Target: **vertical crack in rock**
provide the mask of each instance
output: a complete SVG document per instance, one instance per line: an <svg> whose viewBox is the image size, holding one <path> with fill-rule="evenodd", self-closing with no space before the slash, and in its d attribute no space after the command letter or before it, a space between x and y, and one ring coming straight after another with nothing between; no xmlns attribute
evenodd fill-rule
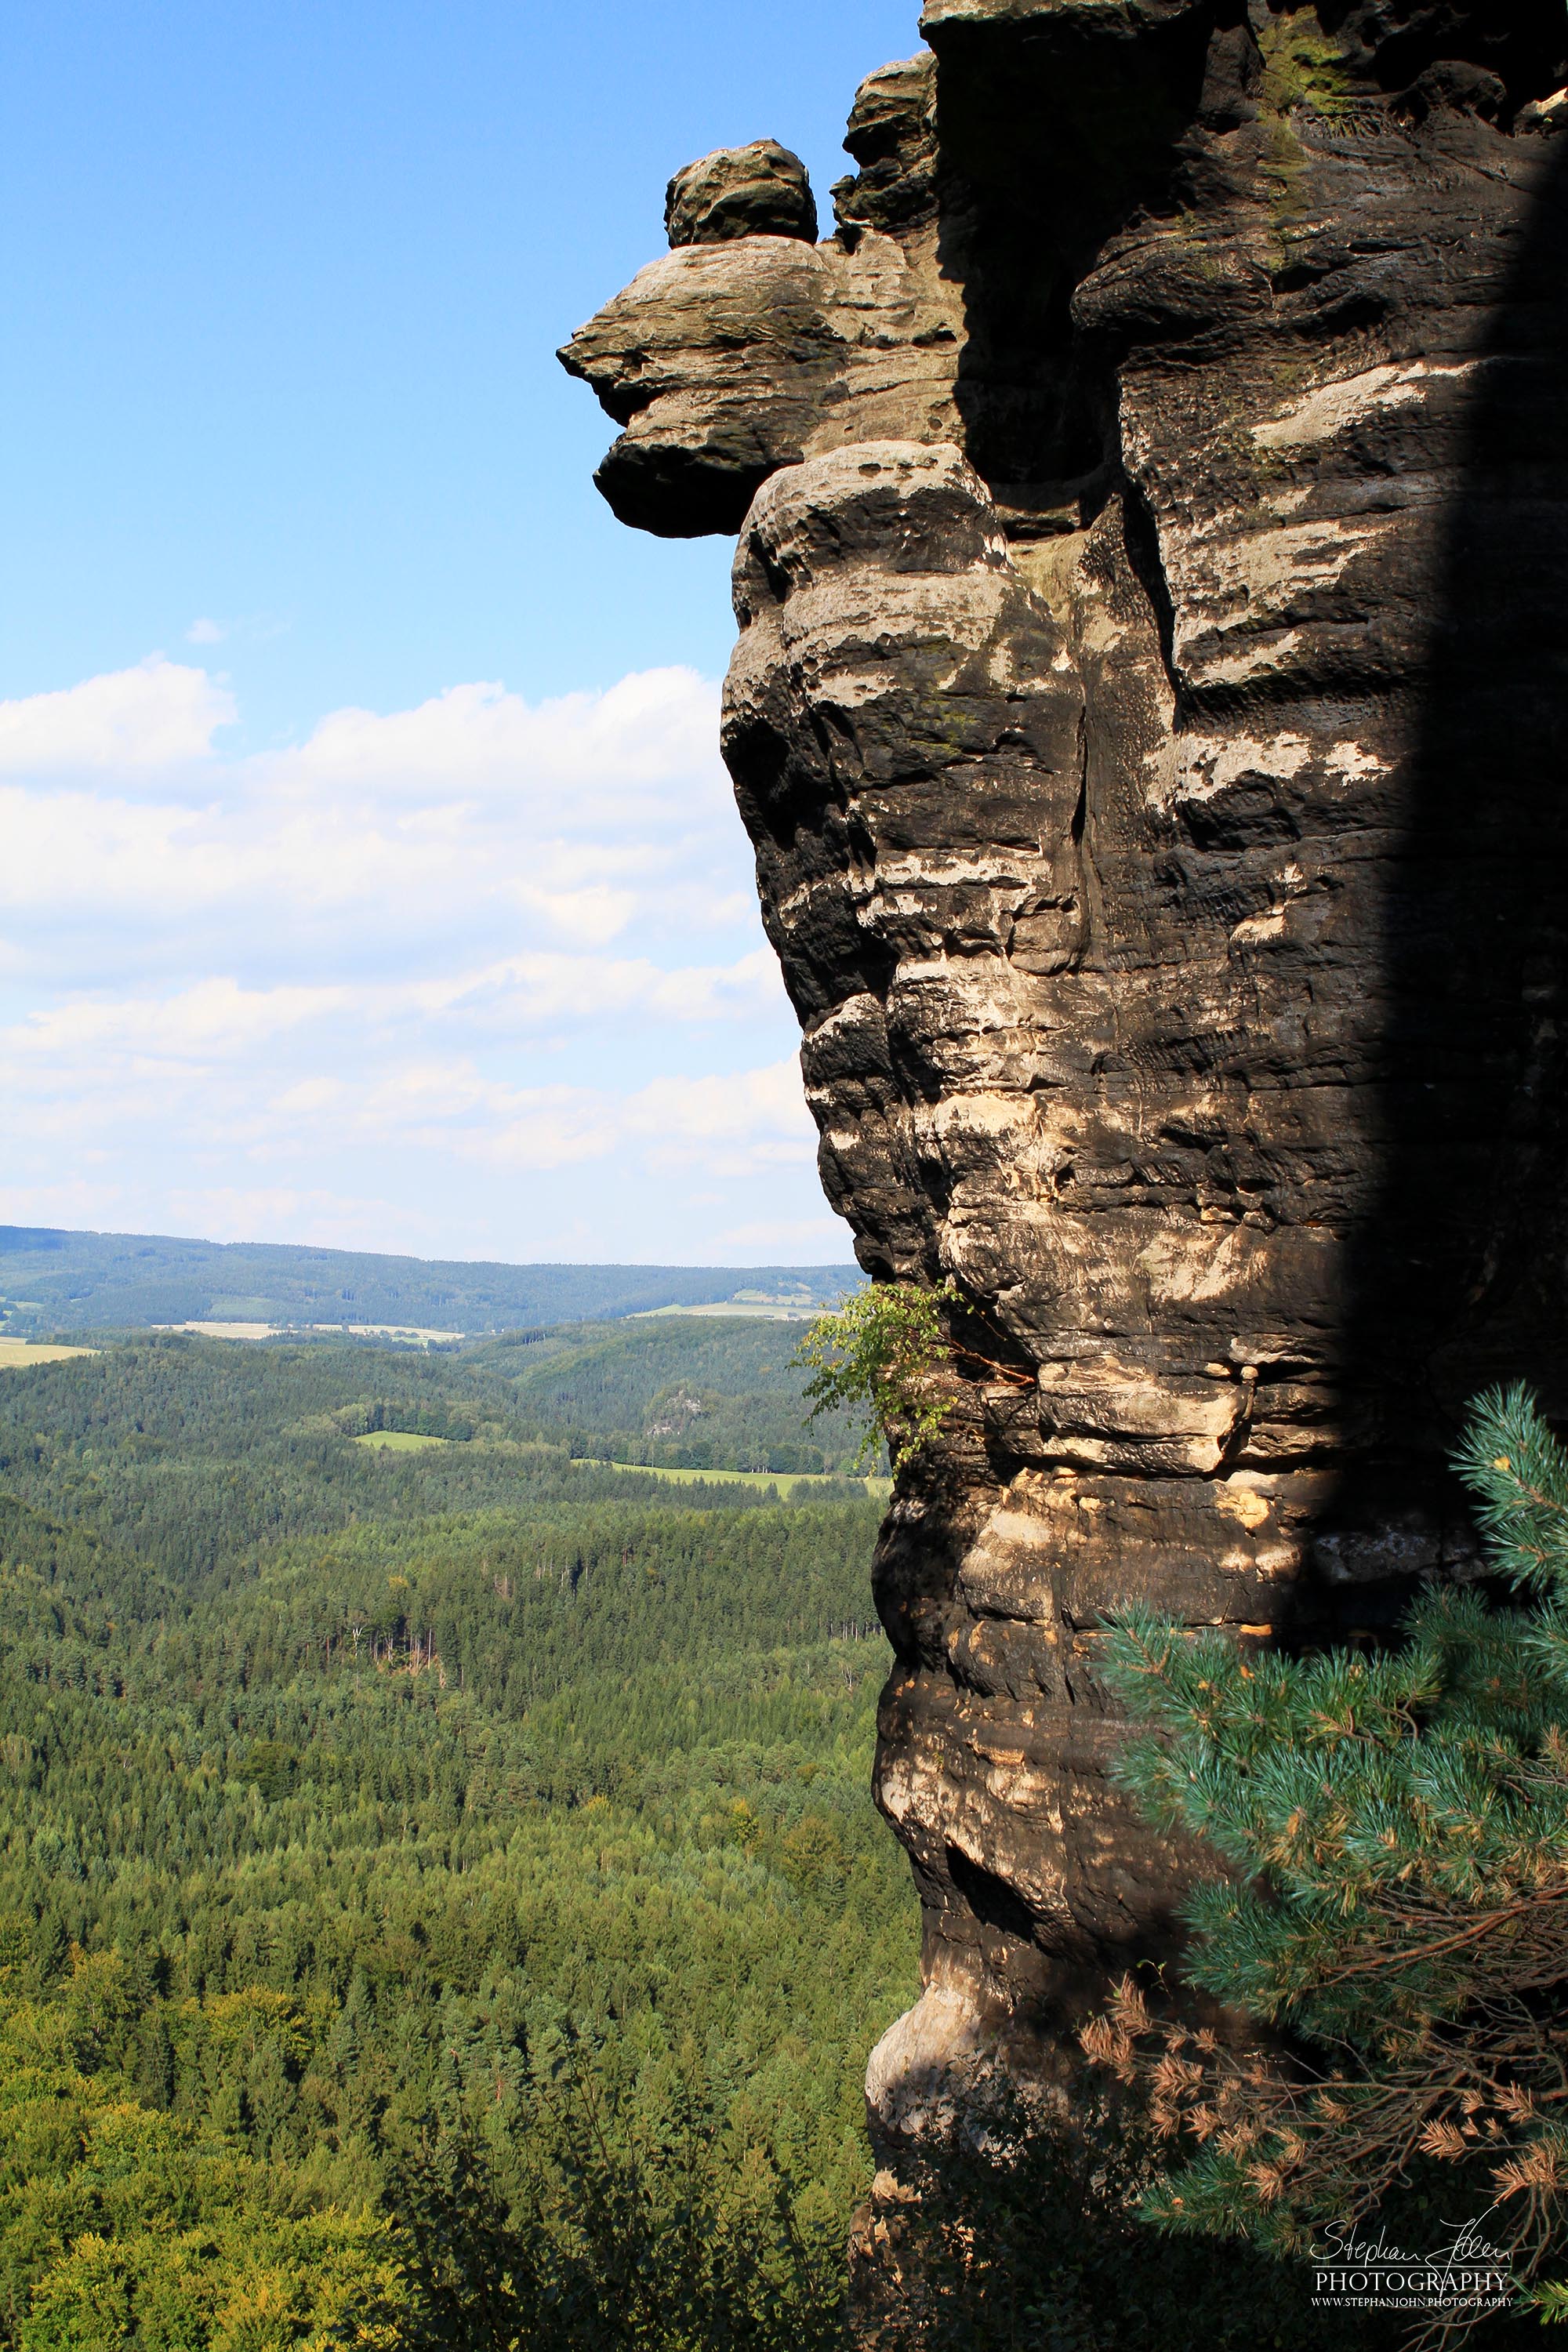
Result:
<svg viewBox="0 0 1568 2352"><path fill-rule="evenodd" d="M618 515L658 533L740 532L723 747L755 850L763 915L798 1013L825 1185L874 1276L959 1279L1011 1377L970 1379L942 1440L900 1478L877 1557L877 1597L897 1655L880 1714L878 1797L911 1858L924 1911L926 1996L877 2052L868 2085L879 2130L917 2129L997 2059L1037 2085L1068 2081L1073 2026L1130 1958L1164 1951L1192 1860L1135 1819L1106 1774L1121 1733L1095 1673L1102 1612L1131 1598L1251 1640L1386 1630L1421 1573L1465 1570L1472 1547L1442 1459L1468 1396L1499 1375L1529 1377L1566 1413L1563 989L1568 916L1568 102L1561 0L931 0L921 55L870 76L854 103L833 236L809 245L799 166L770 142L689 167L671 186L680 244L583 329L562 355L625 429L596 478Z"/></svg>

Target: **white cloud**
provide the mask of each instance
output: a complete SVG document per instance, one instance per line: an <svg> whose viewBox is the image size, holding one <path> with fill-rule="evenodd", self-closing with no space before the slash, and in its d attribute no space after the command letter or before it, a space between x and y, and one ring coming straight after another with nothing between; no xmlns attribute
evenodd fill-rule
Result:
<svg viewBox="0 0 1568 2352"><path fill-rule="evenodd" d="M578 694L532 705L494 685L460 686L411 710L383 716L353 709L329 714L300 746L234 760L215 753L213 735L236 717L232 695L201 670L159 658L62 692L0 705L0 827L11 852L0 868L0 904L13 919L13 941L45 967L79 950L76 934L112 921L128 954L167 967L185 921L219 923L232 942L261 935L274 964L295 944L313 965L320 961L321 924L332 923L337 955L375 954L392 927L410 944L449 927L510 942L533 930L601 949L643 922L672 933L753 924L744 852L716 750L716 691L692 671L673 668L626 679L600 695Z"/></svg>
<svg viewBox="0 0 1568 2352"><path fill-rule="evenodd" d="M422 1254L429 1247L429 1220L384 1198L346 1198L327 1191L282 1185L175 1190L167 1197L172 1230L226 1242L248 1241L260 1234L300 1234L320 1247L361 1248L370 1222L383 1248Z"/></svg>
<svg viewBox="0 0 1568 2352"><path fill-rule="evenodd" d="M0 1185L0 1223L100 1232L193 1234L222 1243L286 1235L323 1246L363 1247L368 1225L387 1249L426 1255L437 1246L430 1219L389 1200L280 1186L184 1188L107 1179L22 1187Z"/></svg>
<svg viewBox="0 0 1568 2352"><path fill-rule="evenodd" d="M185 633L186 642L195 645L211 645L223 642L227 633L224 626L210 617L198 617Z"/></svg>
<svg viewBox="0 0 1568 2352"><path fill-rule="evenodd" d="M203 670L174 664L155 654L133 668L93 677L68 689L0 702L0 773L34 775L79 771L144 771L205 759L211 753L213 734L237 718L233 696Z"/></svg>
<svg viewBox="0 0 1568 2352"><path fill-rule="evenodd" d="M779 1262L832 1262L846 1255L846 1234L843 1223L825 1209L816 1217L752 1221L725 1228L713 1236L716 1249L744 1258L772 1257ZM851 1270L847 1266L847 1286Z"/></svg>
<svg viewBox="0 0 1568 2352"><path fill-rule="evenodd" d="M172 913L236 897L244 884L244 863L238 844L203 835L197 815L170 803L142 807L124 798L82 791L0 784L0 834L8 848L0 866L0 902L9 912L18 944L32 932L35 955L40 933L47 949L50 929L63 921L98 924L107 918L130 933L166 924Z"/></svg>
<svg viewBox="0 0 1568 2352"><path fill-rule="evenodd" d="M647 1137L658 1150L707 1153L715 1146L741 1142L765 1150L777 1144L793 1152L815 1150L816 1130L805 1104L797 1057L739 1074L659 1077L642 1089L628 1103L628 1127L632 1132Z"/></svg>
<svg viewBox="0 0 1568 2352"><path fill-rule="evenodd" d="M235 1150L268 1163L344 1150L436 1153L517 1172L605 1160L657 1176L700 1169L706 1178L737 1178L767 1167L810 1163L816 1140L795 1057L718 1075L661 1075L631 1088L574 1082L524 1083L460 1046L467 1032L449 1003L419 1004L435 992L409 989L364 1006L346 989L244 991L222 980L201 982L165 1002L86 1003L47 1008L0 1034L0 1082L16 1127L35 1149L85 1143L100 1133L180 1157ZM682 986L712 976L670 974ZM446 1030L450 1050L432 1050Z"/></svg>
<svg viewBox="0 0 1568 2352"><path fill-rule="evenodd" d="M357 982L247 989L226 975L204 979L171 994L65 999L36 1009L0 1033L0 1079L16 1084L29 1066L56 1087L74 1084L84 1063L112 1053L144 1069L159 1063L201 1066L255 1060L259 1049L309 1024L319 1043L328 1031L361 1054L377 1034L405 1046L417 1030L495 1040L580 1027L610 1019L658 1027L751 1018L777 1011L782 996L772 952L763 947L728 965L661 968L647 959L612 961L544 953L416 982L387 982L370 993ZM729 1080L706 1079L690 1083L706 1089L717 1121L734 1115L736 1107Z"/></svg>
<svg viewBox="0 0 1568 2352"><path fill-rule="evenodd" d="M415 1133L430 1136L416 1106L459 1120L458 1149L498 1165L524 1170L616 1157L625 1163L662 1173L700 1165L710 1174L742 1176L766 1165L812 1160L816 1133L805 1107L796 1056L775 1064L713 1077L661 1077L623 1097L595 1089L562 1086L521 1091L485 1087L474 1073L411 1073L392 1123L413 1113ZM384 1098L376 1112L386 1118L390 1107Z"/></svg>
<svg viewBox="0 0 1568 2352"><path fill-rule="evenodd" d="M295 748L235 758L216 746L237 712L226 685L157 656L135 668L0 706L0 1087L11 1114L0 1149L0 1214L16 1219L322 1240L460 1255L714 1257L717 1234L798 1231L837 1257L812 1174L815 1139L794 1056L795 1024L754 908L749 853L716 752L717 689L690 670L667 669L532 705L494 683L460 686L403 712L333 711Z"/></svg>
<svg viewBox="0 0 1568 2352"><path fill-rule="evenodd" d="M263 763L299 789L373 792L379 801L393 793L458 794L500 792L574 796L556 803L555 816L563 825L612 802L624 805L653 785L683 784L715 769L716 689L691 669L674 667L631 676L600 694L576 693L533 705L493 682L458 686L412 709L384 716L351 707L328 715L298 750Z"/></svg>
<svg viewBox="0 0 1568 2352"><path fill-rule="evenodd" d="M412 997L426 1011L459 1014L473 1026L499 1032L609 1018L667 1024L771 1014L784 1011L783 989L773 954L764 944L726 965L688 965L662 968L647 958L607 960L539 951L414 988Z"/></svg>
<svg viewBox="0 0 1568 2352"><path fill-rule="evenodd" d="M46 1183L0 1183L0 1223L101 1231L130 1230L125 1212L129 1197L122 1184L71 1175Z"/></svg>
<svg viewBox="0 0 1568 2352"><path fill-rule="evenodd" d="M207 1063L219 1058L232 1058L308 1020L319 1019L342 992L326 989L279 988L265 991L244 991L230 978L203 980L167 1000L135 999L65 1002L37 1011L7 1033L0 1033L0 1053L32 1059L64 1076L73 1056L114 1052L143 1064L160 1061Z"/></svg>

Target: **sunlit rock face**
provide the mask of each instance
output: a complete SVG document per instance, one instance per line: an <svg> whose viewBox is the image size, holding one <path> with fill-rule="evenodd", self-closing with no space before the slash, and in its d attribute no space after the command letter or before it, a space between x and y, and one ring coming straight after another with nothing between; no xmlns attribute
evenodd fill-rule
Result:
<svg viewBox="0 0 1568 2352"><path fill-rule="evenodd" d="M624 431L595 478L620 519L667 537L739 530L753 495L771 474L816 453L889 432L934 442L962 430L952 394L963 328L961 289L945 279L932 232L903 241L872 223L818 245L803 242L797 228L810 201L797 160L770 141L689 164L671 180L667 215L675 249L648 267L564 347L563 363L588 382ZM930 68L904 71L900 94L930 103ZM746 206L767 228L737 236L732 226ZM890 136L909 129L908 105L899 108Z"/></svg>
<svg viewBox="0 0 1568 2352"><path fill-rule="evenodd" d="M743 236L771 235L816 242L818 222L806 173L799 158L773 140L761 140L738 149L720 150L684 167L672 177L666 191L665 228L671 248L729 242Z"/></svg>
<svg viewBox="0 0 1568 2352"><path fill-rule="evenodd" d="M1568 917L1568 139L1560 0L932 0L921 57L871 76L855 102L833 237L752 234L680 247L608 305L563 355L626 428L598 476L616 512L656 532L740 531L724 747L756 853L764 916L799 1014L825 1184L872 1274L961 1283L970 1355L948 1433L900 1483L878 1559L878 1598L897 1656L882 1710L878 1794L911 1857L925 1911L928 1999L879 2053L870 2088L888 2128L931 2110L938 2076L989 2047L1039 2082L1062 2073L1075 2022L1129 1957L1165 1948L1189 1861L1141 1825L1106 1778L1120 1733L1095 1675L1103 1612L1137 1595L1194 1623L1304 1638L1387 1627L1417 1575L1463 1564L1470 1543L1442 1461L1467 1398L1496 1377L1529 1377L1568 1412L1563 979Z"/></svg>

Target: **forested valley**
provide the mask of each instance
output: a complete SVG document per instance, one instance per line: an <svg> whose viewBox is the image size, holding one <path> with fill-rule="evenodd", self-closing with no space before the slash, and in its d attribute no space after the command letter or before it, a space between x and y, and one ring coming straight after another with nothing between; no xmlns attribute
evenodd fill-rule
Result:
<svg viewBox="0 0 1568 2352"><path fill-rule="evenodd" d="M17 2346L268 2352L279 2346L815 2346L837 2340L847 2219L868 2179L860 2081L867 2050L916 1989L916 1911L906 1866L868 1795L875 1709L889 1655L868 1598L879 1502L845 1478L854 1434L833 1423L805 1432L787 1326L673 1318L506 1336L452 1353L117 1335L93 1354L0 1372L0 2340ZM603 1465L635 1459L779 1475L773 1485L677 1484Z"/></svg>

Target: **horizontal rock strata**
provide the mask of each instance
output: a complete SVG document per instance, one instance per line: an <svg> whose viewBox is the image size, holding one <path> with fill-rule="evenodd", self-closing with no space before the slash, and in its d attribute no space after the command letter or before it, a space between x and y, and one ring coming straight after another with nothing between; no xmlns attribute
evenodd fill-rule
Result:
<svg viewBox="0 0 1568 2352"><path fill-rule="evenodd" d="M878 1792L913 1863L925 1911L928 1999L878 2054L871 2091L885 2126L916 2119L990 2036L1038 2080L1060 2069L1075 2021L1130 1956L1165 1949L1189 1858L1151 1835L1107 1784L1119 1729L1095 1676L1103 1612L1132 1597L1250 1639L1385 1630L1419 1573L1464 1567L1470 1541L1441 1464L1468 1396L1496 1376L1530 1377L1565 1412L1563 990L1567 907L1563 737L1568 642L1568 142L1563 9L1552 0L931 0L922 56L870 77L854 106L835 236L817 246L770 232L680 247L607 306L563 355L625 429L597 478L616 513L658 532L740 531L724 747L756 853L764 917L799 1015L825 1183L873 1275L961 1285L966 1345L998 1369L966 1379L947 1435L900 1481L878 1560L878 1597L898 1658L882 1708Z"/></svg>

